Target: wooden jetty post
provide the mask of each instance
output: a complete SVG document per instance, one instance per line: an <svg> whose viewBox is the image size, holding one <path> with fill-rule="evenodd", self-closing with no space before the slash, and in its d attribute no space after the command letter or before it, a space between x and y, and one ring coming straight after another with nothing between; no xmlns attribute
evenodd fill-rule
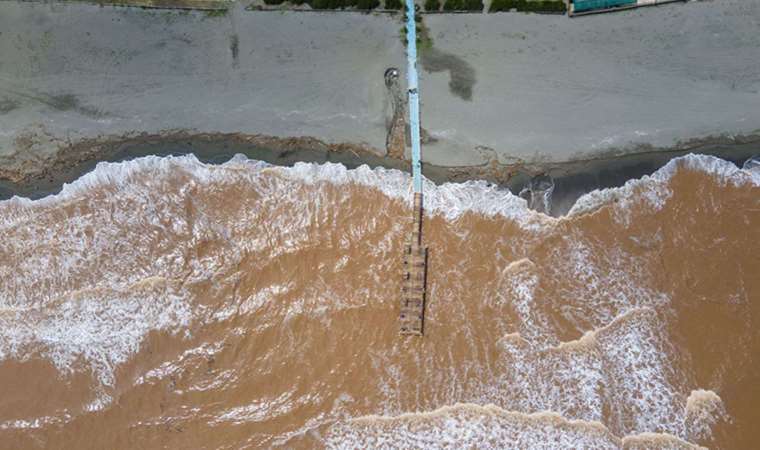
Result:
<svg viewBox="0 0 760 450"><path fill-rule="evenodd" d="M422 217L422 194L414 193L414 214L413 227L410 237L409 242L405 245L403 259L404 270L402 288L400 318L400 334L405 335L423 335L426 286L428 248L422 245L421 221Z"/></svg>
<svg viewBox="0 0 760 450"><path fill-rule="evenodd" d="M407 49L409 118L412 150L411 155L414 194L413 201L413 226L408 243L405 245L403 259L404 268L401 298L400 323L400 334L405 335L423 335L424 320L428 250L423 244L422 234L423 202L420 148L419 105L418 78L416 66L416 40L415 9L414 0L406 0Z"/></svg>

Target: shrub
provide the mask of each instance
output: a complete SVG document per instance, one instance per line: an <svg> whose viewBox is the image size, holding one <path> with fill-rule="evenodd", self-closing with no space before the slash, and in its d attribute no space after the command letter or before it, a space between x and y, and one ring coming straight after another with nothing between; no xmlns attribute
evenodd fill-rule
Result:
<svg viewBox="0 0 760 450"><path fill-rule="evenodd" d="M401 0L385 0L385 8L388 9L394 10L398 10L403 9L404 5Z"/></svg>
<svg viewBox="0 0 760 450"><path fill-rule="evenodd" d="M566 12L566 3L562 0L538 0L534 1L522 0L493 0L488 12L509 11L513 9L518 11L529 12Z"/></svg>
<svg viewBox="0 0 760 450"><path fill-rule="evenodd" d="M347 7L356 6L358 5L359 0L308 0L307 4L308 2L313 9L342 9Z"/></svg>
<svg viewBox="0 0 760 450"><path fill-rule="evenodd" d="M553 0L541 0L539 1L528 2L526 11L545 12L563 12L566 10L566 6L563 1Z"/></svg>
<svg viewBox="0 0 760 450"><path fill-rule="evenodd" d="M379 0L358 0L357 4L357 8L359 9L366 10L371 10L376 8L380 5Z"/></svg>
<svg viewBox="0 0 760 450"><path fill-rule="evenodd" d="M317 9L338 9L349 8L353 6L359 7L361 9L373 9L371 8L363 8L359 6L359 0L305 0L305 3L308 3L312 8ZM371 1L367 1L367 5L374 3ZM290 0L291 2L298 1L303 1L301 0ZM373 1L377 3L377 0Z"/></svg>
<svg viewBox="0 0 760 450"><path fill-rule="evenodd" d="M426 11L439 11L441 6L440 1L438 0L426 0L424 4L424 7Z"/></svg>
<svg viewBox="0 0 760 450"><path fill-rule="evenodd" d="M464 5L464 9L468 11L482 11L484 7L482 0L465 0L463 1Z"/></svg>
<svg viewBox="0 0 760 450"><path fill-rule="evenodd" d="M278 5L284 3L285 0L264 0L264 3L268 5Z"/></svg>
<svg viewBox="0 0 760 450"><path fill-rule="evenodd" d="M464 1L462 0L446 0L446 1L443 6L443 10L445 11L449 11L462 10L464 5Z"/></svg>
<svg viewBox="0 0 760 450"><path fill-rule="evenodd" d="M561 12L563 13L567 11L567 4L563 1L554 1L544 0L543 3L546 11L557 12Z"/></svg>
<svg viewBox="0 0 760 450"><path fill-rule="evenodd" d="M309 3L310 6L315 9L328 9L330 8L329 4L329 0L310 0Z"/></svg>
<svg viewBox="0 0 760 450"><path fill-rule="evenodd" d="M489 12L510 11L512 3L511 0L493 0L489 8Z"/></svg>
<svg viewBox="0 0 760 450"><path fill-rule="evenodd" d="M228 9L215 9L213 10L207 10L205 11L206 17L222 17L226 15L228 11L226 10Z"/></svg>

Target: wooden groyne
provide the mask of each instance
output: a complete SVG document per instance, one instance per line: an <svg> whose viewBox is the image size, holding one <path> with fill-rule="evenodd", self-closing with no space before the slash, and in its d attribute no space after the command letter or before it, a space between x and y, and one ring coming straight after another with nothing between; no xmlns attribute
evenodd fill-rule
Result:
<svg viewBox="0 0 760 450"><path fill-rule="evenodd" d="M400 319L400 334L405 335L423 335L425 303L428 248L422 245L422 219L423 215L422 194L414 193L414 213L413 227L404 250L403 261L404 269L402 287Z"/></svg>

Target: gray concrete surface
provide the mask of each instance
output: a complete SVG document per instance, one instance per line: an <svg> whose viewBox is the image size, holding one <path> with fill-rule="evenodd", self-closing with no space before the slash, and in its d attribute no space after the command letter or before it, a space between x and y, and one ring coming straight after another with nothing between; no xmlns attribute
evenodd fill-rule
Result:
<svg viewBox="0 0 760 450"><path fill-rule="evenodd" d="M117 135L133 131L157 132L168 129L187 129L202 132L235 132L281 136L315 136L330 142L362 143L385 150L387 99L383 73L388 66L404 67L405 53L399 34L400 22L381 15L277 12L246 12L240 7L222 17L207 17L206 13L151 10L72 4L19 3L0 1L0 156L33 157L65 143L87 137Z"/></svg>
<svg viewBox="0 0 760 450"><path fill-rule="evenodd" d="M648 145L667 148L684 141L722 135L755 134L760 130L760 0L722 0L673 4L581 18L516 14L427 15L425 19L438 52L463 60L473 71L470 101L456 95L449 90L449 71L421 72L422 122L427 131L442 141L422 148L427 161L439 163L479 161L483 152L472 152L477 145L492 148L503 163L517 158L530 161L563 161L616 150L641 150Z"/></svg>
<svg viewBox="0 0 760 450"><path fill-rule="evenodd" d="M384 150L388 101L382 75L387 66L405 67L400 18L377 14L244 11L240 3L225 17L208 18L205 13L131 9L67 3L22 3L0 1L0 168L22 163L28 168L69 144L85 138L176 129L285 136L312 136L332 143L349 142ZM710 136L754 134L760 129L760 0L724 0L686 3L576 19L511 13L487 14L425 15L435 46L421 57L422 126L436 141L423 146L423 160L440 166L480 165L496 155L501 162L565 161L619 151L646 150Z"/></svg>

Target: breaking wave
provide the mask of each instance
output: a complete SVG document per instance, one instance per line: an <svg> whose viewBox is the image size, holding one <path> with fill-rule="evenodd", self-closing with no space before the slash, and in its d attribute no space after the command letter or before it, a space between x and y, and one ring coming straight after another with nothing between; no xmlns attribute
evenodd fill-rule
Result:
<svg viewBox="0 0 760 450"><path fill-rule="evenodd" d="M651 449L695 449L702 448L670 435L653 433L645 433L619 438L601 423L578 420L568 420L554 412L542 412L529 414L506 411L493 405L459 404L440 408L432 412L405 414L394 417L368 416L355 419L335 427L326 442L328 448L419 448L442 449L455 447L466 448L500 449L507 443L514 448L544 448Z"/></svg>

